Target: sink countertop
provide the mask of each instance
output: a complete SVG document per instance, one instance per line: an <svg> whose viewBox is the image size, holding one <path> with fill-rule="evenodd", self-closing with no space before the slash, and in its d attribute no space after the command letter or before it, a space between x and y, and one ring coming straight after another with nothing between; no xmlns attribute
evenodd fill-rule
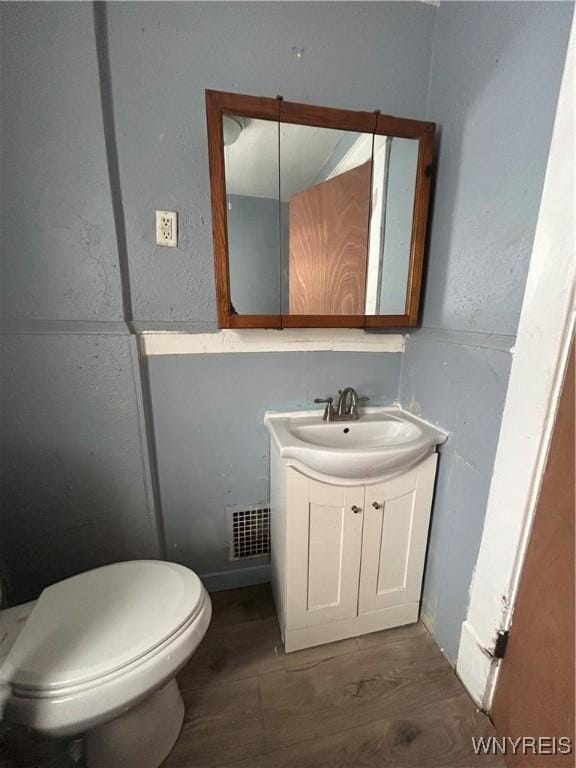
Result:
<svg viewBox="0 0 576 768"><path fill-rule="evenodd" d="M446 432L397 406L371 407L360 408L360 419L355 421L322 421L323 409L283 412L266 412L265 423L283 459L303 474L323 482L341 485L370 485L388 480L413 468L449 437Z"/></svg>

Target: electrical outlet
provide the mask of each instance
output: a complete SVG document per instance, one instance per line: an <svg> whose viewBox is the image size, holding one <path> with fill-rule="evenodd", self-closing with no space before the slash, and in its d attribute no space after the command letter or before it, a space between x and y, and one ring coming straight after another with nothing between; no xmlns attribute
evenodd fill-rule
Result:
<svg viewBox="0 0 576 768"><path fill-rule="evenodd" d="M170 211L156 210L156 244L160 246L177 247L178 241L177 218L177 212Z"/></svg>

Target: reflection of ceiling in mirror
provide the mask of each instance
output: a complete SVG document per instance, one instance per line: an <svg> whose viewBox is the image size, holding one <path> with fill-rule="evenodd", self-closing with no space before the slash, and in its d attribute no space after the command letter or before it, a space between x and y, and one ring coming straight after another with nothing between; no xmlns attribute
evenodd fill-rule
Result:
<svg viewBox="0 0 576 768"><path fill-rule="evenodd" d="M227 193L257 197L278 198L278 124L270 121L244 119L244 128L238 139L230 146L225 148ZM321 174L341 140L349 139L345 131L290 124L281 124L282 180L281 198L285 202L296 192L306 188L320 180Z"/></svg>

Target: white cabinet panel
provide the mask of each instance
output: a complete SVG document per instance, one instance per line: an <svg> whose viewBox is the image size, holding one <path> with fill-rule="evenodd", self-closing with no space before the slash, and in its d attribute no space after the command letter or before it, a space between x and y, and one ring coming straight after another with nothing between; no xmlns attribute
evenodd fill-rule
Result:
<svg viewBox="0 0 576 768"><path fill-rule="evenodd" d="M377 593L381 595L389 595L392 599L389 604L394 604L398 601L393 598L394 594L404 593L406 586L411 534L413 522L414 490L407 494L386 502L385 508L381 510L380 533L380 547L377 574Z"/></svg>
<svg viewBox="0 0 576 768"><path fill-rule="evenodd" d="M272 564L274 592L285 649L290 651L417 621L437 455L433 454L414 469L387 482L375 486L350 487L326 484L307 477L283 461L273 444L272 473Z"/></svg>
<svg viewBox="0 0 576 768"><path fill-rule="evenodd" d="M345 511L343 507L328 506L311 503L309 515L309 532L308 587L307 610L316 610L335 606L340 603L340 597L342 582L342 566L344 543Z"/></svg>
<svg viewBox="0 0 576 768"><path fill-rule="evenodd" d="M364 501L364 488L350 488L325 484L306 478L291 469L289 483L293 489L293 503L289 509L289 525L292 521L294 547L298 546L299 591L291 590L289 627L311 626L329 621L355 616L357 612L362 533L362 512ZM306 588L303 589L302 575L305 576Z"/></svg>
<svg viewBox="0 0 576 768"><path fill-rule="evenodd" d="M362 516L364 501L364 489L332 486L310 480L309 526L308 533L308 575L307 626L355 616L357 612L362 533Z"/></svg>
<svg viewBox="0 0 576 768"><path fill-rule="evenodd" d="M358 612L363 613L390 608L419 600L420 596L437 454L433 454L416 469L388 482L366 488L363 543Z"/></svg>

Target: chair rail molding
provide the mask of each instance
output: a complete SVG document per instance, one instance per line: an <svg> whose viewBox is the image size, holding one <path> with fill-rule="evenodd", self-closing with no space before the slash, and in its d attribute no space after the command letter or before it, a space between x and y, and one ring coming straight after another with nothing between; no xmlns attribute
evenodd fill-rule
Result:
<svg viewBox="0 0 576 768"><path fill-rule="evenodd" d="M214 333L164 333L146 332L142 334L145 355L217 354L228 353L284 352L309 351L370 352L385 352L400 353L404 351L404 334L369 333L355 329L320 329L265 330L267 329L225 330Z"/></svg>

